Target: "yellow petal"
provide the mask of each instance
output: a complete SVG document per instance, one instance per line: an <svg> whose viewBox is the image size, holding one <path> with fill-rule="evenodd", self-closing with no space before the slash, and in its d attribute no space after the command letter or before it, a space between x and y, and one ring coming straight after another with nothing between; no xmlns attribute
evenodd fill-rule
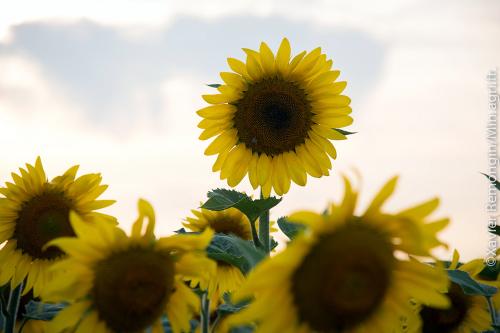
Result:
<svg viewBox="0 0 500 333"><path fill-rule="evenodd" d="M295 152L287 152L283 155L285 164L287 166L288 172L292 180L297 184L301 186L305 185L307 181L307 174L300 160L296 155Z"/></svg>
<svg viewBox="0 0 500 333"><path fill-rule="evenodd" d="M233 105L227 104L219 104L217 105L212 105L201 109L197 111L197 114L202 117L209 119L225 119L233 115L237 108Z"/></svg>
<svg viewBox="0 0 500 333"><path fill-rule="evenodd" d="M429 215L438 207L439 203L439 198L435 198L414 207L405 210L397 214L398 216L402 216L411 218L420 219L427 217Z"/></svg>
<svg viewBox="0 0 500 333"><path fill-rule="evenodd" d="M287 73L287 69L289 64L291 53L291 49L290 44L287 38L283 38L277 53L275 63L276 61L276 66L278 70L279 71L283 74Z"/></svg>
<svg viewBox="0 0 500 333"><path fill-rule="evenodd" d="M224 82L228 85L240 90L242 90L246 89L246 83L242 76L238 74L230 72L222 72L221 71L220 76Z"/></svg>
<svg viewBox="0 0 500 333"><path fill-rule="evenodd" d="M257 188L259 184L258 173L258 168L257 168L259 157L257 153L254 153L250 162L248 170L249 179L253 189Z"/></svg>
<svg viewBox="0 0 500 333"><path fill-rule="evenodd" d="M351 125L353 121L352 117L348 116L339 116L319 115L315 115L311 117L313 118L312 119L315 123L320 124L327 127L335 128L339 128Z"/></svg>
<svg viewBox="0 0 500 333"><path fill-rule="evenodd" d="M281 196L289 191L290 185L290 181L285 164L283 162L283 157L281 153L280 155L273 157L273 170L275 171L273 175L273 187L276 193Z"/></svg>
<svg viewBox="0 0 500 333"><path fill-rule="evenodd" d="M239 97L235 96L229 94L209 94L205 95L202 95L202 97L207 103L212 104L217 104L230 103L236 101Z"/></svg>
<svg viewBox="0 0 500 333"><path fill-rule="evenodd" d="M309 174L313 177L314 177L318 178L322 176L322 170L318 162L312 157L310 153L306 150L305 145L302 145L296 148L296 150L297 157L298 157L304 166L308 174Z"/></svg>
<svg viewBox="0 0 500 333"><path fill-rule="evenodd" d="M263 71L258 59L255 55L251 54L249 54L247 58L247 70L249 75L253 81L257 81L261 79L263 75Z"/></svg>
<svg viewBox="0 0 500 333"><path fill-rule="evenodd" d="M80 321L82 316L89 307L90 305L90 301L83 301L78 303L72 304L60 311L54 319L48 323L47 332L58 333L66 329L74 326Z"/></svg>
<svg viewBox="0 0 500 333"><path fill-rule="evenodd" d="M257 164L258 176L259 180L259 184L262 186L267 182L271 173L271 158L267 155L265 153L261 153Z"/></svg>
<svg viewBox="0 0 500 333"><path fill-rule="evenodd" d="M311 141L310 139L306 139L305 143L304 145L306 149L310 154L311 157L317 161L319 166L320 166L323 175L328 176L329 174L329 170L330 170L332 166L331 162L329 158L326 154L324 150L323 150Z"/></svg>
<svg viewBox="0 0 500 333"><path fill-rule="evenodd" d="M233 127L233 123L232 122L228 122L221 125L211 127L206 129L200 134L199 139L202 140L206 140L218 135L227 130Z"/></svg>
<svg viewBox="0 0 500 333"><path fill-rule="evenodd" d="M341 93L346 87L348 82L342 81L338 82L330 83L329 84L322 86L319 88L315 89L310 93L307 95L311 98L316 99L330 98Z"/></svg>
<svg viewBox="0 0 500 333"><path fill-rule="evenodd" d="M87 333L94 332L94 330L97 325L99 319L96 311L92 311L86 316L82 319L74 333Z"/></svg>
<svg viewBox="0 0 500 333"><path fill-rule="evenodd" d="M248 76L245 63L237 59L233 58L228 58L227 61L229 66L234 72L239 74L243 76L244 77L248 77Z"/></svg>
<svg viewBox="0 0 500 333"><path fill-rule="evenodd" d="M306 225L310 227L314 230L319 230L324 223L324 219L321 215L311 211L298 211L288 216L287 220L293 223L305 224Z"/></svg>
<svg viewBox="0 0 500 333"><path fill-rule="evenodd" d="M396 177L391 178L382 188L377 194L370 205L365 214L366 215L370 215L374 214L379 211L379 210L386 201L393 193L397 184L398 179L397 175Z"/></svg>
<svg viewBox="0 0 500 333"><path fill-rule="evenodd" d="M226 179L232 175L235 171L239 162L243 159L246 149L245 144L239 144L233 148L229 153L227 157L222 165L220 176L221 179Z"/></svg>
<svg viewBox="0 0 500 333"><path fill-rule="evenodd" d="M245 148L243 154L241 158L237 163L235 168L228 178L228 185L232 187L234 187L238 185L247 173L250 161L251 161L252 155L252 151L248 149ZM244 144L241 145L244 146Z"/></svg>
<svg viewBox="0 0 500 333"><path fill-rule="evenodd" d="M263 72L269 75L270 75L274 73L274 57L273 53L269 47L266 43L262 42L260 46L260 56Z"/></svg>
<svg viewBox="0 0 500 333"><path fill-rule="evenodd" d="M338 71L329 71L319 75L310 82L307 86L307 91L312 92L322 86L327 85L336 80L340 74L340 72Z"/></svg>
<svg viewBox="0 0 500 333"><path fill-rule="evenodd" d="M177 234L172 236L160 238L157 242L157 247L161 249L174 249L187 251L196 250L204 250L208 246L212 239L214 232L211 228L207 228L200 234Z"/></svg>
<svg viewBox="0 0 500 333"><path fill-rule="evenodd" d="M310 132L309 135L313 142L321 149L325 150L332 159L336 159L337 155L336 149L335 148L332 143L323 137L319 136L314 132Z"/></svg>
<svg viewBox="0 0 500 333"><path fill-rule="evenodd" d="M230 151L231 150L226 150L219 153L219 154L212 168L212 171L215 172L221 170L222 166Z"/></svg>
<svg viewBox="0 0 500 333"><path fill-rule="evenodd" d="M294 69L292 72L292 75L296 75L300 76L305 74L309 72L315 65L319 58L321 54L321 49L322 48L318 47L305 56L298 64Z"/></svg>
<svg viewBox="0 0 500 333"><path fill-rule="evenodd" d="M325 107L343 107L347 106L351 103L351 99L347 96L343 95L336 95L331 97L311 102L311 106L314 108Z"/></svg>
<svg viewBox="0 0 500 333"><path fill-rule="evenodd" d="M237 140L237 129L232 129L224 132L215 139L210 144L205 151L205 155L213 155L224 151L230 148L236 144Z"/></svg>

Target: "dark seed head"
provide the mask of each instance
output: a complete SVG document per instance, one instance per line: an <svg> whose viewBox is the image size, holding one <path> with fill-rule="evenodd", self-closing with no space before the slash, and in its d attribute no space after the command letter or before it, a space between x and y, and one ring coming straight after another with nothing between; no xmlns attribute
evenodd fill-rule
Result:
<svg viewBox="0 0 500 333"><path fill-rule="evenodd" d="M393 249L386 237L371 227L360 223L349 223L330 234L320 238L295 272L292 279L292 292L301 320L307 323L313 330L321 332L342 332L353 327L366 320L374 313L382 302L391 283L392 269L394 264Z"/></svg>
<svg viewBox="0 0 500 333"><path fill-rule="evenodd" d="M131 248L123 252L113 254L109 258L102 261L95 267L95 274L94 287L92 292L94 304L101 319L115 332L131 333L141 331L153 324L163 313L165 306L174 290L174 262L167 256L148 249L136 248Z"/></svg>
<svg viewBox="0 0 500 333"><path fill-rule="evenodd" d="M71 236L75 236L69 220L69 212L72 207L72 201L62 192L47 189L43 193L32 198L23 204L18 214L15 230L13 238L17 241L17 248L34 258L43 259L53 259L60 256L64 253L56 247L50 247L44 250L43 247L50 241L58 237Z"/></svg>
<svg viewBox="0 0 500 333"><path fill-rule="evenodd" d="M273 155L292 150L304 143L311 125L311 107L304 90L294 83L286 81L280 78L267 78L250 85L240 100L235 103L237 110L234 117L234 121L240 141L244 143L255 152Z"/></svg>

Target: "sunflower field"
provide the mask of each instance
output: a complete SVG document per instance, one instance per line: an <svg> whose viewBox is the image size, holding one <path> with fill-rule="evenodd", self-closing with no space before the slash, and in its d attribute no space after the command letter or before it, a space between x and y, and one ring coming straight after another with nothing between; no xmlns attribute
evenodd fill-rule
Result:
<svg viewBox="0 0 500 333"><path fill-rule="evenodd" d="M275 52L264 41L257 50L243 48L246 59L227 58L229 70L220 73L221 84L210 84L215 94L202 95L208 106L196 111L199 116L200 140L210 140L204 155L216 157L212 169L229 187L209 190L205 201L188 215L168 237L155 236L156 212L148 201L138 198L136 219L131 230L123 230L115 217L98 211L115 203L106 197L107 186L99 173L78 175L78 166L72 166L59 176L48 178L40 157L13 173L0 192L0 327L4 333L158 333L162 332L237 333L257 332L264 333L395 333L402 332L445 333L500 332L500 305L498 264L478 258L468 262L461 261L457 249L450 258L437 258L434 250L449 247L440 234L449 224L449 218L430 216L439 207L439 199L431 198L396 211L388 211L383 205L396 193L398 177L389 178L363 211L359 211L359 175L344 176L343 197L320 211L297 210L271 221L270 213L296 185L307 186L308 177L321 178L332 174L332 160L338 159L334 142L362 134L346 128L353 123L349 97L342 94L348 83L339 80L340 72L320 47L294 54L288 40L284 38ZM247 178L256 193L250 194L238 191L238 185ZM485 180L495 192L500 189L499 181L487 174ZM285 242L277 242L280 231L288 238Z"/></svg>

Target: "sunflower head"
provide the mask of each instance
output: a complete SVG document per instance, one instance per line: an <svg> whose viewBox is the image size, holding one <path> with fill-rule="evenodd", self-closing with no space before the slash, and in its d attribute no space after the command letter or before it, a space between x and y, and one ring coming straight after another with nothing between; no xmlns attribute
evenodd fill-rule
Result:
<svg viewBox="0 0 500 333"><path fill-rule="evenodd" d="M202 232L208 228L212 229L215 233L229 235L233 235L245 240L252 240L250 222L247 217L236 208L230 208L220 211L213 211L202 208L199 210L192 210L193 217L187 217L183 225L190 230L196 232ZM244 281L245 277L239 268L221 260L217 260L216 274L205 284L197 279L189 280L191 287L199 286L202 289L207 290L212 299L212 304L217 304L226 292L232 292L238 289Z"/></svg>
<svg viewBox="0 0 500 333"><path fill-rule="evenodd" d="M307 226L306 230L294 239L283 252L262 262L250 274L240 290L236 292L236 300L254 296L258 296L249 307L228 320L226 325L254 322L260 323L262 331L340 332L367 333L392 332L398 329L399 318L413 312L408 300L416 299L439 308L444 308L449 305L448 299L440 292L447 289L448 280L444 270L418 262L410 256L430 245L427 241L417 245L407 239L411 234L400 232L408 222L395 218L396 214L382 212L381 207L394 190L396 180L392 178L377 195L366 212L360 216L355 215L357 193L346 178L345 182L346 192L340 205L333 204L324 215L308 211L293 213L288 219L293 222L300 222ZM413 228L423 228L427 221L417 220Z"/></svg>
<svg viewBox="0 0 500 333"><path fill-rule="evenodd" d="M450 300L450 307L444 309L440 309L425 305L417 304L416 315L409 318L409 324L413 329L428 333L482 332L491 328L491 320L486 299L481 296L469 295L465 294L461 286L451 281L449 287L444 293ZM479 259L472 260L459 266L459 253L455 249L449 269L458 269L467 272L471 277L475 277L484 267L483 260Z"/></svg>
<svg viewBox="0 0 500 333"><path fill-rule="evenodd" d="M6 182L6 186L0 189L0 243L6 242L5 246L0 250L0 257L4 261L0 271L0 286L11 280L11 287L15 287L28 276L24 291L24 294L34 288L36 297L48 279L47 268L50 263L61 258L64 254L60 249L47 245L52 240L59 237L70 237L76 235L69 221L69 213L72 209L88 221L100 215L108 224L114 218L93 211L111 205L113 200L96 200L106 189L108 185L101 185L102 177L98 174L89 174L76 178L78 166L71 167L62 175L48 181L40 158L37 159L34 165L26 164L26 168L20 168L20 174L12 173L13 182Z"/></svg>
<svg viewBox="0 0 500 333"><path fill-rule="evenodd" d="M70 305L65 309L50 323L49 331L56 333L70 329L85 332L89 331L106 332L141 332L150 326L155 331L161 328L161 317L166 314L175 332L189 331L189 321L199 308L199 298L182 282L186 277L206 281L215 272L215 264L205 256L204 250L211 240L213 232L210 228L198 235L178 235L157 239L154 234L155 215L152 207L147 201L139 200L139 217L132 227L132 232L129 237L120 229L112 225L101 223L85 224L76 213L72 213L71 222L77 236L72 238L64 237L52 241L50 245L56 246L68 254L67 258L55 264L52 269L55 275L43 297L47 301L71 301Z"/></svg>
<svg viewBox="0 0 500 333"><path fill-rule="evenodd" d="M222 72L221 77L225 84L218 87L219 93L214 95L204 95L203 99L211 105L198 111L199 115L204 118L198 125L204 130L199 139L203 140L216 137L204 152L208 155L218 155L212 171L220 171L221 179L227 179L229 185L235 187L247 174L254 189L260 186L265 196L269 195L272 188L279 196L289 191L291 181L302 186L306 184L308 174L314 177L328 175L332 165L330 158L336 159L336 151L330 140L341 140L347 138L336 129L352 124L350 101L348 97L341 94L346 86L346 82L336 82L340 72L332 69L332 61L318 48L308 53L304 51L292 58L290 44L285 37L275 55L266 44L262 43L259 50L243 49L247 57L245 62L232 58L228 58L228 63L233 72Z"/></svg>
<svg viewBox="0 0 500 333"><path fill-rule="evenodd" d="M190 210L195 217L187 217L183 225L190 230L196 232L200 232L210 227L216 233L230 235L234 235L245 240L252 240L250 222L246 216L237 209L232 207L221 211L213 211L202 208L199 210Z"/></svg>

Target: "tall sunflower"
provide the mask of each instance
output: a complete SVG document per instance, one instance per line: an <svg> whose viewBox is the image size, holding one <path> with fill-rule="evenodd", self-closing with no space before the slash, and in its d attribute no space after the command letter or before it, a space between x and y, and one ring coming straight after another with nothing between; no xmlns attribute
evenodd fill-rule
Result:
<svg viewBox="0 0 500 333"><path fill-rule="evenodd" d="M491 320L486 299L481 296L466 295L458 284L451 282L446 294L452 305L446 309L437 309L429 306L423 305L418 306L418 318L410 318L408 323L410 332L437 333L461 333L482 332L491 328ZM448 269L459 269L467 272L472 275L483 267L481 260L474 260L459 267L459 256L457 251L455 251L453 261Z"/></svg>
<svg viewBox="0 0 500 333"><path fill-rule="evenodd" d="M34 165L26 164L26 169L20 167L20 174L12 173L13 183L6 181L6 187L0 188L0 244L5 243L0 250L0 286L11 281L11 288L16 288L27 276L24 293L34 290L34 296L38 296L51 276L47 271L49 265L63 256L63 251L53 246L46 247L47 243L58 237L75 235L69 220L69 213L71 209L87 220L99 216L108 221L113 220L112 217L93 211L113 204L114 200L96 200L107 189L107 185L101 185L102 177L98 174L89 174L75 178L79 166L73 166L62 175L48 181L40 158L37 159Z"/></svg>
<svg viewBox="0 0 500 333"><path fill-rule="evenodd" d="M200 210L190 210L195 217L187 217L183 225L190 230L196 232L201 232L209 228L219 234L234 235L245 240L252 240L251 228L249 219L236 208L230 208L220 211L213 211L201 208ZM226 262L219 260L217 263L217 272L203 289L207 289L215 304L217 297L222 297L225 292L233 292L241 286L245 278L242 272L236 267ZM278 231L274 226L274 221L270 221L270 233ZM200 281L194 280L190 282L193 287L197 285ZM257 232L259 225L259 219L256 222Z"/></svg>
<svg viewBox="0 0 500 333"><path fill-rule="evenodd" d="M332 205L324 215L306 211L290 215L289 220L306 224L308 228L294 239L283 252L262 262L251 272L243 286L236 294L235 300L255 296L255 300L245 309L227 320L224 325L229 326L252 322L260 324L256 332L331 332L370 333L391 332L399 330L399 318L413 312L408 300L412 298L443 309L449 305L449 300L439 292L445 289L448 282L445 272L411 259L410 255L424 249L407 238L411 236L403 231L407 225L421 226L426 224L426 217L430 213L427 206L414 213L414 219L404 221L394 215L382 213L380 208L394 190L396 179L392 179L382 189L375 198L366 212L360 217L354 215L358 195L347 180L345 195L340 206Z"/></svg>
<svg viewBox="0 0 500 333"><path fill-rule="evenodd" d="M130 238L119 228L103 223L90 224L82 222L78 215L73 212L70 219L78 238L67 237L54 240L49 243L68 253L68 257L52 266L56 277L49 284L47 292L42 295L43 300L57 302L63 301L70 302L69 306L60 312L49 325L48 332L56 333L68 330L79 332L107 333L116 332L145 332L148 327L152 327L154 332L163 332L161 317L166 313L174 333L190 331L189 319L198 312L200 300L192 290L183 283L184 278L207 280L213 273L215 268L213 262L205 256L204 250L211 241L213 231L209 228L199 235L177 235L156 239L154 233L155 217L153 209L145 200L139 200L139 217L133 226ZM149 222L144 225L145 217Z"/></svg>
<svg viewBox="0 0 500 333"><path fill-rule="evenodd" d="M250 223L248 219L245 215L235 208L231 208L220 211L211 211L203 208L199 210L190 210L195 217L187 217L183 225L190 230L196 232L201 232L209 228L220 234L231 234L239 237L245 240L252 240ZM208 290L209 294L212 298L213 304L216 304L219 298L226 292L232 292L238 289L241 285L245 278L240 269L219 259L217 262L216 274L209 280L207 285L203 285L202 288ZM190 280L191 286L195 287L199 284L199 280Z"/></svg>
<svg viewBox="0 0 500 333"><path fill-rule="evenodd" d="M272 188L279 196L289 191L291 181L304 187L308 174L314 177L328 176L332 166L330 158L336 159L337 153L330 140L342 140L347 138L336 129L352 124L350 101L349 97L341 95L346 86L346 82L336 82L340 72L332 69L332 63L319 47L308 53L304 51L292 58L290 44L285 37L275 56L265 42L261 44L259 51L243 49L247 56L246 63L233 58L228 58L228 63L233 72L221 72L221 77L225 84L218 87L219 94L203 96L204 100L211 105L196 112L204 118L197 126L203 129L200 139L204 140L217 136L205 151L206 155L218 155L212 171L220 171L220 179L227 179L228 184L234 188L247 174L254 190L260 186L265 196L269 195Z"/></svg>

